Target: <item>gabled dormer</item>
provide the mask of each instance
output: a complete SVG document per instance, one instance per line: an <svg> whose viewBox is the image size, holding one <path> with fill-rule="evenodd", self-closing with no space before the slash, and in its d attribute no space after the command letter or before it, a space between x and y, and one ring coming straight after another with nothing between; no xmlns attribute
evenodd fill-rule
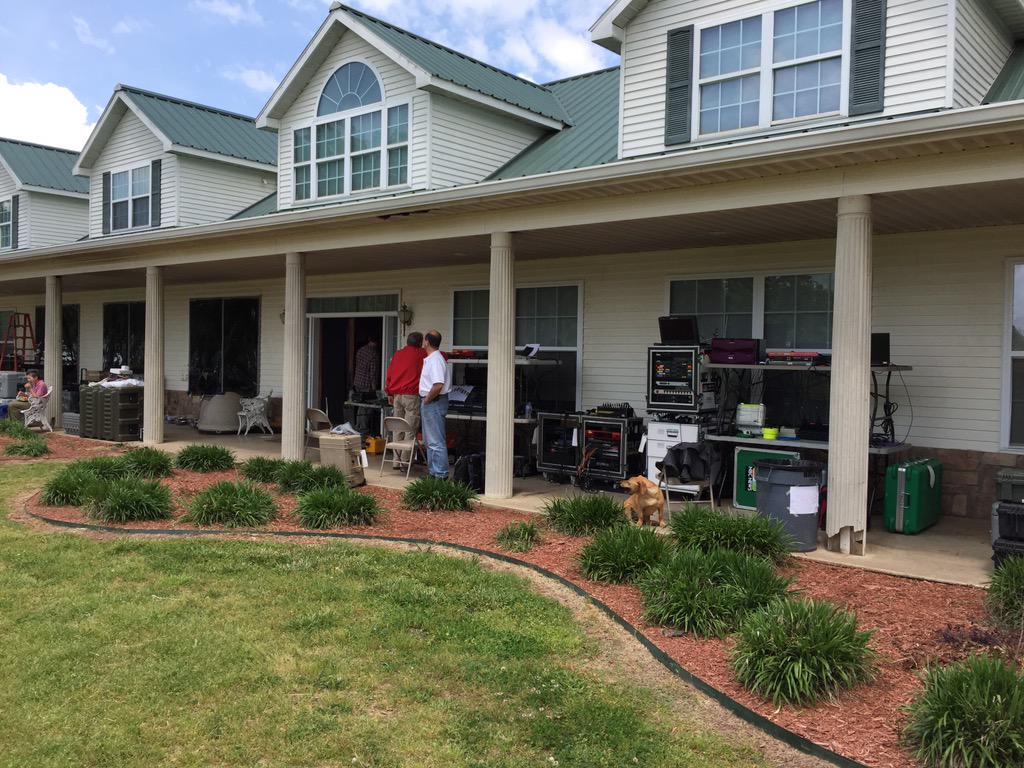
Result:
<svg viewBox="0 0 1024 768"><path fill-rule="evenodd" d="M326 19L256 119L259 126L279 131L278 207L284 208L477 182L488 177L540 138L571 124L565 110L552 90L515 76L336 2Z"/></svg>
<svg viewBox="0 0 1024 768"><path fill-rule="evenodd" d="M75 170L89 177L89 237L95 237L225 220L274 192L276 185L276 136L258 129L250 117L119 84L82 151Z"/></svg>
<svg viewBox="0 0 1024 768"><path fill-rule="evenodd" d="M72 173L77 156L76 152L22 141L0 138L0 253L36 248L72 242L85 236L87 229L88 180Z"/></svg>

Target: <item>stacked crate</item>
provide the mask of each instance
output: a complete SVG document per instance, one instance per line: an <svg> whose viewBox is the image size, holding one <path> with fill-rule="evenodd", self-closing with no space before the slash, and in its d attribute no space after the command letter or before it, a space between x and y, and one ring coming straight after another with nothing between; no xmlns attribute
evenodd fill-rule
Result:
<svg viewBox="0 0 1024 768"><path fill-rule="evenodd" d="M100 398L100 439L116 442L128 442L141 440L142 408L142 387L130 387L128 388L101 388L102 394Z"/></svg>
<svg viewBox="0 0 1024 768"><path fill-rule="evenodd" d="M998 525L998 536L993 543L993 559L997 567L1008 558L1016 556L1024 556L1024 470L1002 470L997 474L998 496L999 501L994 511L993 525Z"/></svg>
<svg viewBox="0 0 1024 768"><path fill-rule="evenodd" d="M92 438L99 438L98 420L99 402L102 389L98 387L82 386L80 393L80 414L79 433L81 437Z"/></svg>

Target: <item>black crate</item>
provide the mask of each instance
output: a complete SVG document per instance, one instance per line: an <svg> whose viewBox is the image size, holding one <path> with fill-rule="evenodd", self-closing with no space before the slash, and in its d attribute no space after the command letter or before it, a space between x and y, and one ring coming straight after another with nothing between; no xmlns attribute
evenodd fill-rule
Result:
<svg viewBox="0 0 1024 768"><path fill-rule="evenodd" d="M107 404L100 410L101 418L105 421L131 419L138 419L142 417L142 407L138 404L116 405Z"/></svg>
<svg viewBox="0 0 1024 768"><path fill-rule="evenodd" d="M100 437L105 440L116 442L129 442L141 440L141 423L137 420L131 420L133 421L109 423L102 431Z"/></svg>
<svg viewBox="0 0 1024 768"><path fill-rule="evenodd" d="M999 536L1003 539L1015 541L1024 541L1024 504L1019 504L1004 502L998 505L997 512L999 520Z"/></svg>
<svg viewBox="0 0 1024 768"><path fill-rule="evenodd" d="M998 472L996 477L997 489L997 498L1001 501L1015 503L1024 503L1024 470L1014 469L1003 469Z"/></svg>
<svg viewBox="0 0 1024 768"><path fill-rule="evenodd" d="M999 538L993 545L993 558L996 568L1000 567L1005 561L1013 557L1024 557L1024 541L1015 541Z"/></svg>

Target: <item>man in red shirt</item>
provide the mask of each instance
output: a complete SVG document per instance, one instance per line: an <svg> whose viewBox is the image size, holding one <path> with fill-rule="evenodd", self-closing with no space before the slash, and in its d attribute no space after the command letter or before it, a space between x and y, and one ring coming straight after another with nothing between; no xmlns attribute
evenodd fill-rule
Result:
<svg viewBox="0 0 1024 768"><path fill-rule="evenodd" d="M385 389L389 402L393 407L395 416L406 419L411 424L411 433L395 434L395 440L415 440L420 424L420 411L419 380L426 352L423 348L423 333L413 332L407 336L407 346L400 350L393 356L386 374Z"/></svg>

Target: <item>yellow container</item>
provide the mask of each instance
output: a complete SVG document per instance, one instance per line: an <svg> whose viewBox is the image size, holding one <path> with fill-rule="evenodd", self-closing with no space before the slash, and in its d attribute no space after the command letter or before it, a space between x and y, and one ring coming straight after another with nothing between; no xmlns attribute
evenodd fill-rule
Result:
<svg viewBox="0 0 1024 768"><path fill-rule="evenodd" d="M368 437L366 440L366 445L365 449L368 454L380 454L384 452L385 442L384 437Z"/></svg>
<svg viewBox="0 0 1024 768"><path fill-rule="evenodd" d="M779 435L779 429L777 428L764 427L762 430L762 438L766 440L776 440Z"/></svg>

